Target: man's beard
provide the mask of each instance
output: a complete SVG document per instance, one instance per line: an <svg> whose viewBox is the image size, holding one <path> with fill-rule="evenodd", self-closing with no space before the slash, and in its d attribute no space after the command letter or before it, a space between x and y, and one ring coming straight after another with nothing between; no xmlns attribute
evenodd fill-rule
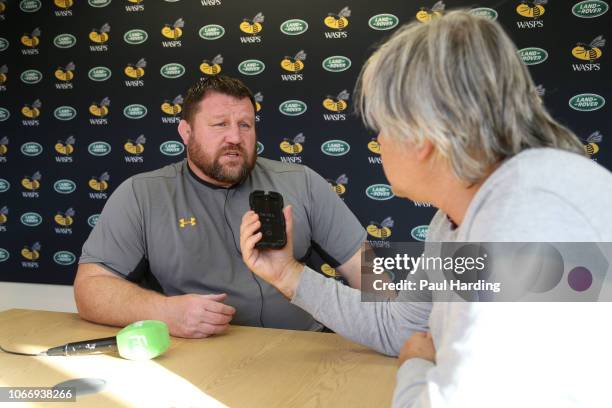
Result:
<svg viewBox="0 0 612 408"><path fill-rule="evenodd" d="M224 183L238 184L244 180L250 173L254 167L256 159L255 148L254 145L250 155L243 147L236 145L230 145L222 148L213 159L208 153L203 150L200 143L193 140L187 145L188 156L194 165L207 176L217 181ZM240 153L242 160L240 166L221 165L220 159L225 153L235 151Z"/></svg>

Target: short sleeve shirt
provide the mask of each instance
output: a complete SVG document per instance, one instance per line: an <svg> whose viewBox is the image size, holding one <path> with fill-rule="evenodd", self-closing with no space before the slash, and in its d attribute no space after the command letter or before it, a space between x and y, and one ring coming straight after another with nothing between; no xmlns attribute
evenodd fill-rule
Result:
<svg viewBox="0 0 612 408"><path fill-rule="evenodd" d="M199 179L189 168L186 160L146 173L136 175L123 182L109 198L96 225L84 245L79 263L96 263L131 281L158 290L166 295L228 293L226 302L237 309L232 323L244 325L260 325L260 317L266 327L308 330L315 330L321 326L307 313L293 305L273 287L255 276L242 261L239 241L241 218L249 209L249 194L255 190L276 191L282 194L285 205L292 204L294 222L293 235L295 259L305 259L312 247L320 248L339 265L345 263L358 251L366 236L365 230L353 214L322 177L307 167L258 158L255 167L245 181L230 188L218 187Z"/></svg>

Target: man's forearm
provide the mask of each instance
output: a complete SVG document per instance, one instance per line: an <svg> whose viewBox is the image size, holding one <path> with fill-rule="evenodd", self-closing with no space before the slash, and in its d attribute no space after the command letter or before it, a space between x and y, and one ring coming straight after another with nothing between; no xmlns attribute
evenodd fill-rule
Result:
<svg viewBox="0 0 612 408"><path fill-rule="evenodd" d="M168 298L156 292L144 289L121 278L109 276L89 276L89 277L75 280L75 298L79 314L83 318L93 322L117 326L124 326L135 321L151 319L166 321L164 304Z"/></svg>

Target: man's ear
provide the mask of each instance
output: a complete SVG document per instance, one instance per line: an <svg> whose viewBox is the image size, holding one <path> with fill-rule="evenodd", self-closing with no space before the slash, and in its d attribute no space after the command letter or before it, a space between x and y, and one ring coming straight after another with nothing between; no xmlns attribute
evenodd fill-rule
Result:
<svg viewBox="0 0 612 408"><path fill-rule="evenodd" d="M183 119L179 122L178 128L178 132L182 139L185 146L186 145L187 146L191 137L191 127L187 121Z"/></svg>

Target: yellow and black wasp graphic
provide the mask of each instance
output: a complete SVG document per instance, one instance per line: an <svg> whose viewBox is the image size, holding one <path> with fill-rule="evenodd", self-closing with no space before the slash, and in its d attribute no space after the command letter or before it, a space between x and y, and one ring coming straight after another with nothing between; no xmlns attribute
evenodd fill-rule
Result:
<svg viewBox="0 0 612 408"><path fill-rule="evenodd" d="M126 75L130 78L135 79L139 79L144 76L145 72L144 68L147 66L146 59L142 58L135 63L136 64L129 63L124 70L125 75Z"/></svg>
<svg viewBox="0 0 612 408"><path fill-rule="evenodd" d="M41 244L39 242L35 242L32 246L24 246L21 251L21 255L26 259L30 261L35 261L39 259L40 257Z"/></svg>
<svg viewBox="0 0 612 408"><path fill-rule="evenodd" d="M0 208L0 225L5 225L8 220L8 218L9 210L7 206L2 206L4 207Z"/></svg>
<svg viewBox="0 0 612 408"><path fill-rule="evenodd" d="M258 112L260 111L262 107L261 103L263 102L263 95L261 92L257 92L254 96L254 98L256 106L256 112Z"/></svg>
<svg viewBox="0 0 612 408"><path fill-rule="evenodd" d="M588 155L593 156L598 153L600 149L598 144L601 143L603 139L603 135L599 131L595 131L585 139L583 139L585 151Z"/></svg>
<svg viewBox="0 0 612 408"><path fill-rule="evenodd" d="M37 26L32 32L28 34L26 33L21 36L20 40L23 45L30 48L34 48L38 46L40 43L41 30Z"/></svg>
<svg viewBox="0 0 612 408"><path fill-rule="evenodd" d="M280 65L284 70L295 73L303 70L305 65L303 61L306 59L307 55L304 50L300 50L294 57L285 56Z"/></svg>
<svg viewBox="0 0 612 408"><path fill-rule="evenodd" d="M345 175L347 174L341 174L335 181L333 180L326 180L329 182L332 189L339 196L343 195L346 191L346 185L349 181L347 176Z"/></svg>
<svg viewBox="0 0 612 408"><path fill-rule="evenodd" d="M242 22L240 23L239 27L241 31L247 34L256 35L260 33L263 29L264 15L259 11L252 19L244 18Z"/></svg>
<svg viewBox="0 0 612 408"><path fill-rule="evenodd" d="M64 67L58 67L54 72L54 76L59 80L64 82L68 82L72 80L74 77L74 72L76 68L74 62L70 62Z"/></svg>
<svg viewBox="0 0 612 408"><path fill-rule="evenodd" d="M89 112L94 116L102 118L107 116L109 113L110 100L108 97L104 97L100 102L92 102L92 103L89 107Z"/></svg>
<svg viewBox="0 0 612 408"><path fill-rule="evenodd" d="M366 229L369 235L376 238L385 239L390 237L392 233L391 229L394 225L394 220L390 217L386 217L382 222L378 223L374 221L370 222Z"/></svg>
<svg viewBox="0 0 612 408"><path fill-rule="evenodd" d="M592 62L598 59L602 56L602 52L601 48L606 45L606 41L601 34L599 35L588 44L581 43L577 43L575 47L572 50L572 55L578 59L587 61Z"/></svg>
<svg viewBox="0 0 612 408"><path fill-rule="evenodd" d="M109 35L111 27L108 23L104 23L99 29L94 28L90 31L89 35L89 39L94 43L98 44L102 44L106 43L110 39L110 35Z"/></svg>
<svg viewBox="0 0 612 408"><path fill-rule="evenodd" d="M141 134L134 140L128 139L126 143L124 144L124 148L128 153L136 155L140 154L144 152L146 140L145 136Z"/></svg>
<svg viewBox="0 0 612 408"><path fill-rule="evenodd" d="M35 119L39 117L41 112L40 109L42 105L42 102L38 99L37 99L31 104L27 104L22 107L21 112L24 116L30 119Z"/></svg>
<svg viewBox="0 0 612 408"><path fill-rule="evenodd" d="M328 27L332 29L339 30L343 30L350 24L348 19L351 15L351 11L348 6L341 9L337 14L331 13L324 19L324 24Z"/></svg>
<svg viewBox="0 0 612 408"><path fill-rule="evenodd" d="M303 151L303 144L305 141L305 136L301 133L300 133L293 138L294 139L284 138L280 145L280 149L284 152L293 155L297 155Z"/></svg>
<svg viewBox="0 0 612 408"><path fill-rule="evenodd" d="M68 208L65 212L59 211L57 211L54 217L54 221L59 225L64 227L68 227L72 225L74 221L75 211L72 207Z"/></svg>
<svg viewBox="0 0 612 408"><path fill-rule="evenodd" d="M166 114L171 116L175 116L181 113L182 109L182 105L184 98L179 93L172 101L166 100L162 103L161 108L162 112Z"/></svg>
<svg viewBox="0 0 612 408"><path fill-rule="evenodd" d="M182 36L185 23L183 19L179 17L172 25L168 24L165 24L161 31L162 35L167 38L173 40L177 40Z"/></svg>
<svg viewBox="0 0 612 408"><path fill-rule="evenodd" d="M417 20L424 23L441 16L444 12L445 8L445 5L443 1L437 1L430 9L425 7L421 7L419 11L417 12L416 16Z"/></svg>
<svg viewBox="0 0 612 408"><path fill-rule="evenodd" d="M327 95L323 102L323 106L328 110L335 112L341 112L347 109L348 105L348 101L350 96L349 92L346 90L342 90L338 95L334 97L334 96Z"/></svg>
<svg viewBox="0 0 612 408"><path fill-rule="evenodd" d="M42 178L41 172L37 171L31 176L24 176L24 177L21 181L21 185L28 190L34 191L39 189L41 185L40 181Z"/></svg>
<svg viewBox="0 0 612 408"><path fill-rule="evenodd" d="M54 147L57 153L62 155L67 156L73 153L74 151L75 137L71 135L65 141L59 140L57 142Z"/></svg>
<svg viewBox="0 0 612 408"><path fill-rule="evenodd" d="M519 5L517 6L516 10L518 14L524 17L529 18L537 19L542 16L545 12L544 4L547 4L547 0L536 0L532 1L521 1Z"/></svg>
<svg viewBox="0 0 612 408"><path fill-rule="evenodd" d="M221 71L221 65L223 62L223 57L219 54L214 57L211 61L207 60L203 60L199 67L201 72L206 75L213 76L219 74Z"/></svg>
<svg viewBox="0 0 612 408"><path fill-rule="evenodd" d="M103 174L98 177L94 176L90 179L88 183L89 187L96 191L104 191L108 189L109 185L110 176L107 171L103 173Z"/></svg>
<svg viewBox="0 0 612 408"><path fill-rule="evenodd" d="M0 156L4 156L7 154L8 150L9 138L6 136L5 136L0 139Z"/></svg>

